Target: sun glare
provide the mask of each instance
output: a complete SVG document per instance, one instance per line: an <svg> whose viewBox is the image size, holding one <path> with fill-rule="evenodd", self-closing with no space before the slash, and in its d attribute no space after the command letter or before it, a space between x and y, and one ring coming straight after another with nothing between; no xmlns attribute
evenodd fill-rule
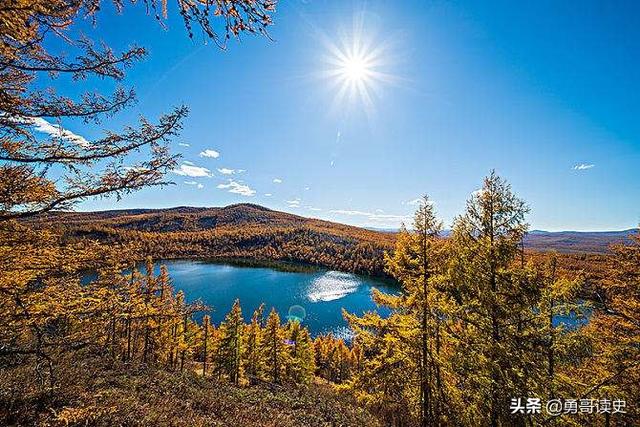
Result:
<svg viewBox="0 0 640 427"><path fill-rule="evenodd" d="M380 94L383 84L394 82L394 76L387 71L389 64L389 43L381 42L374 39L372 32L365 30L363 14L354 16L353 29L348 32L343 32L331 37L324 35L322 39L326 49L324 57L325 67L320 76L326 80L335 92L332 110L336 111L354 107L365 110L367 115L371 116L375 109L374 101Z"/></svg>
<svg viewBox="0 0 640 427"><path fill-rule="evenodd" d="M342 69L345 78L353 82L354 81L356 82L363 81L367 78L369 71L368 65L365 61L360 58L354 57L356 58L347 58Z"/></svg>

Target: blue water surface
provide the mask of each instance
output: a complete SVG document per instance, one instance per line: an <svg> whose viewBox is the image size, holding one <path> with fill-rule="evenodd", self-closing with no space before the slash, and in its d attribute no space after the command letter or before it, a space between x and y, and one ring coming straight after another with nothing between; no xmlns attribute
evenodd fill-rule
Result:
<svg viewBox="0 0 640 427"><path fill-rule="evenodd" d="M216 325L222 321L231 308L235 299L239 299L245 320L249 320L253 312L261 303L265 302L265 316L274 306L284 321L288 317L301 321L314 336L325 333L330 333L345 338L349 337L347 324L342 315L342 309L360 315L369 310L376 310L383 315L388 315L388 310L377 307L371 298L371 291L373 287L387 293L397 293L399 288L389 283L372 278L341 272L321 269L307 272L288 272L270 268L237 266L197 260L167 260L156 263L156 270L161 264L166 265L175 290L183 290L188 301L200 299L214 310L211 314L212 320Z"/></svg>

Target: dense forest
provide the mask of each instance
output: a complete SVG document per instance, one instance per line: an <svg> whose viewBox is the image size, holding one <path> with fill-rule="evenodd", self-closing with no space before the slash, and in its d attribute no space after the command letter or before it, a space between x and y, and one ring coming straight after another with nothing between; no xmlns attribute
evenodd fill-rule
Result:
<svg viewBox="0 0 640 427"><path fill-rule="evenodd" d="M2 398L3 421L8 424L165 424L206 425L235 422L251 425L270 424L266 419L251 419L246 399L259 399L267 412L284 417L282 424L395 425L633 425L638 421L637 402L640 382L639 325L640 237L630 244L614 246L592 290L594 298L587 302L580 298L585 288L585 272L560 271L558 254L524 255L521 244L526 228L526 205L514 195L505 181L493 173L485 179L483 190L469 199L466 211L456 219L451 236L444 240L432 204L425 198L410 229L403 229L384 259L385 272L400 282L402 293L392 296L376 291L372 296L378 305L392 309L388 318L371 311L360 317L344 312L354 335L349 342L329 336L312 337L297 320L282 321L277 312L259 308L246 319L238 300L220 325L210 323L207 307L200 303L186 304L182 292L175 292L164 266L156 277L150 257L144 269L125 274L127 245L107 245L92 239L71 239L13 222L3 224ZM179 406L169 411L161 401L169 390L189 400L188 419L177 421ZM222 407L193 403L211 398L217 383L232 396ZM589 318L585 326L573 327L554 321L556 315L571 314ZM88 264L99 265L96 281L81 284L82 271ZM141 395L127 387L149 390ZM283 407L272 406L281 398ZM136 421L129 413L141 414Z"/></svg>
<svg viewBox="0 0 640 427"><path fill-rule="evenodd" d="M104 244L126 246L140 262L149 256L155 259L197 258L202 259L248 259L268 264L272 261L288 261L374 276L390 277L384 267L384 253L393 249L397 233L372 230L285 213L252 204L237 204L219 208L205 208L183 207L164 209L145 209L97 212L51 212L24 221L32 227L46 230L52 224L69 240L95 240ZM537 233L525 235L524 255L527 260L542 260L547 252L557 252L559 273L563 275L584 274L584 297L591 298L595 284L600 281L609 257L609 245L619 243L630 243L633 231L607 236L575 236L567 241L564 233ZM449 239L451 233L445 230L440 238Z"/></svg>
<svg viewBox="0 0 640 427"><path fill-rule="evenodd" d="M64 75L77 84L92 78L122 81L126 70L147 53L135 45L121 54L85 38L73 40L66 31L76 19L97 19L101 1L36 1L0 0L0 425L63 425L420 426L639 425L640 380L640 237L613 246L608 255L528 253L523 249L528 208L505 181L492 171L455 220L449 237L442 238L442 225L429 198L423 199L409 227L391 235L271 212L251 205L210 212L177 207L175 215L135 212L138 224L126 218L55 213L89 197L125 194L145 187L166 185L165 176L177 164L167 145L179 132L187 107L179 107L155 120L141 118L138 125L107 132L100 140L79 142L61 129L60 119L78 119L97 124L135 102L135 92L118 87L110 96L90 91L74 99L34 84ZM238 300L221 324L210 323L210 308L199 302L187 303L182 292L174 290L167 268L154 275L154 257L244 257L302 262L344 270L389 275L400 284L399 294L372 293L376 303L391 310L386 318L373 311L360 316L344 312L353 336L348 342L329 335L314 337L295 319L283 321L275 310L244 313ZM265 34L276 4L269 0L231 0L222 2L175 2L189 35L198 29L219 46L242 33ZM162 22L167 13L166 1L146 0L147 10ZM564 313L589 320L577 328L554 320ZM43 120L58 131L48 138L35 135L34 127ZM78 56L53 52L45 37L51 37ZM135 5L114 1L120 12ZM84 279L89 269L97 274L88 284ZM130 269L144 258L145 268Z"/></svg>
<svg viewBox="0 0 640 427"><path fill-rule="evenodd" d="M178 208L150 211L116 211L100 213L52 213L30 221L31 226L46 228L50 224L63 224L64 235L71 239L94 239L106 244L126 246L136 250L140 259L151 256L155 259L188 258L245 258L268 261L289 261L320 266L333 269L377 276L385 275L383 257L384 251L392 249L395 236L390 233L383 233L331 222L306 218L249 204L242 204L219 208Z"/></svg>

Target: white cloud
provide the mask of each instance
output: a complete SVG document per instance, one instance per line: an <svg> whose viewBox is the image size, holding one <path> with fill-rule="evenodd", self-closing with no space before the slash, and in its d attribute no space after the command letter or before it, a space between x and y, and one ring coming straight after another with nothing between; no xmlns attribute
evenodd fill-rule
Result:
<svg viewBox="0 0 640 427"><path fill-rule="evenodd" d="M356 216L365 218L368 224L380 227L397 227L401 222L411 220L411 215L403 215L383 214L381 210L377 210L374 212L368 212L356 210L339 210L330 210L329 213L344 216Z"/></svg>
<svg viewBox="0 0 640 427"><path fill-rule="evenodd" d="M272 193L265 193L264 196L269 197L273 196L272 195Z"/></svg>
<svg viewBox="0 0 640 427"><path fill-rule="evenodd" d="M196 186L196 188L200 189L204 188L204 185L199 183L195 181L184 181L184 184L194 186Z"/></svg>
<svg viewBox="0 0 640 427"><path fill-rule="evenodd" d="M371 213L354 210L331 210L330 213L334 214L352 216L369 216L374 215Z"/></svg>
<svg viewBox="0 0 640 427"><path fill-rule="evenodd" d="M210 170L206 168L193 165L193 163L185 161L180 165L178 169L174 169L172 173L183 176L196 177L212 177L213 175Z"/></svg>
<svg viewBox="0 0 640 427"><path fill-rule="evenodd" d="M421 198L418 198L410 200L406 202L405 203L405 204L413 206L417 205L421 203L423 199Z"/></svg>
<svg viewBox="0 0 640 427"><path fill-rule="evenodd" d="M254 196L256 193L256 191L252 189L247 185L240 183L242 182L234 181L233 179L229 179L227 184L220 184L216 187L219 189L224 189L228 190L228 192L248 197Z"/></svg>
<svg viewBox="0 0 640 427"><path fill-rule="evenodd" d="M312 207L311 206L307 207L308 210L313 211L322 211L322 209L320 208Z"/></svg>
<svg viewBox="0 0 640 427"><path fill-rule="evenodd" d="M310 190L310 187L308 186L303 189L306 191Z"/></svg>
<svg viewBox="0 0 640 427"><path fill-rule="evenodd" d="M573 170L587 170L592 168L596 166L594 164L590 164L580 163L582 164L578 164L573 167Z"/></svg>
<svg viewBox="0 0 640 427"><path fill-rule="evenodd" d="M243 169L239 169L221 168L217 168L218 172L224 175L229 175L238 174L246 171Z"/></svg>
<svg viewBox="0 0 640 427"><path fill-rule="evenodd" d="M189 161L183 161L184 164L190 165L194 165L194 163Z"/></svg>
<svg viewBox="0 0 640 427"><path fill-rule="evenodd" d="M33 126L36 131L46 134L53 138L58 138L75 144L83 148L90 148L92 144L83 137L72 132L64 128L57 124L53 124L42 118L26 118L23 122Z"/></svg>
<svg viewBox="0 0 640 427"><path fill-rule="evenodd" d="M276 184L279 184L283 182L282 179L278 178L274 178L272 182Z"/></svg>
<svg viewBox="0 0 640 427"><path fill-rule="evenodd" d="M214 158L218 158L220 155L221 154L217 151L212 149L207 149L199 153L200 158L201 157Z"/></svg>
<svg viewBox="0 0 640 427"><path fill-rule="evenodd" d="M295 199L285 201L291 209L292 208L299 208L301 203L301 199L299 198L293 198Z"/></svg>
<svg viewBox="0 0 640 427"><path fill-rule="evenodd" d="M186 147L190 147L190 144L186 143L178 143L179 146Z"/></svg>

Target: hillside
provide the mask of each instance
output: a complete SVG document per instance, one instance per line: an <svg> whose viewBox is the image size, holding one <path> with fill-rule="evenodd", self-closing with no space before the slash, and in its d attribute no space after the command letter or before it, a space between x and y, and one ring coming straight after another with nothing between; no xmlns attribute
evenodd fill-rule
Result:
<svg viewBox="0 0 640 427"><path fill-rule="evenodd" d="M532 231L525 237L525 247L532 250L539 251L545 251L554 250L563 253L608 253L610 245L623 243L629 244L631 235L638 232L638 228L619 231L586 232L570 231L552 232L537 230Z"/></svg>
<svg viewBox="0 0 640 427"><path fill-rule="evenodd" d="M275 230L302 233L315 233L320 240L344 245L371 244L380 249L392 248L394 240L394 230L380 230L364 228L304 217L274 210L254 204L236 204L223 207L179 207L163 209L137 209L90 212L53 212L39 219L37 223L44 224L56 223L63 224L72 234L100 238L111 237L115 235L126 236L128 232L159 233L168 238L183 240L188 232L193 236L202 236L202 233L211 233L222 236L238 230L248 231L260 229L264 231ZM611 244L629 243L629 236L638 230L631 229L620 231L588 232L569 231L551 232L533 229L525 238L525 248L535 251L556 251L562 253L579 253L606 254ZM237 244L246 249L255 246L242 238ZM220 254L209 251L209 255L217 256ZM443 232L445 236L449 234L448 230Z"/></svg>
<svg viewBox="0 0 640 427"><path fill-rule="evenodd" d="M192 372L173 372L140 365L130 366L119 363L109 366L100 359L91 359L90 367L69 365L65 367L65 374L55 392L29 396L15 395L0 404L11 404L11 414L0 412L0 424L18 425L167 426L240 426L244 427L271 426L341 426L350 427L382 425L379 420L345 394L336 392L330 384L318 377L312 385L298 387L266 383L239 386L201 376ZM8 396L16 385L3 383ZM43 406L32 405L38 399Z"/></svg>
<svg viewBox="0 0 640 427"><path fill-rule="evenodd" d="M238 204L220 208L180 207L168 209L141 209L84 213L74 212L63 212L51 213L38 219L35 224L44 228L52 224L61 225L68 236L75 238L92 238L111 244L132 244L142 248L143 254L158 258L249 258L255 260L282 261L310 264L339 270L380 276L384 275L383 260L383 251L392 249L395 239L394 234L372 231L357 227L298 216L251 204Z"/></svg>

